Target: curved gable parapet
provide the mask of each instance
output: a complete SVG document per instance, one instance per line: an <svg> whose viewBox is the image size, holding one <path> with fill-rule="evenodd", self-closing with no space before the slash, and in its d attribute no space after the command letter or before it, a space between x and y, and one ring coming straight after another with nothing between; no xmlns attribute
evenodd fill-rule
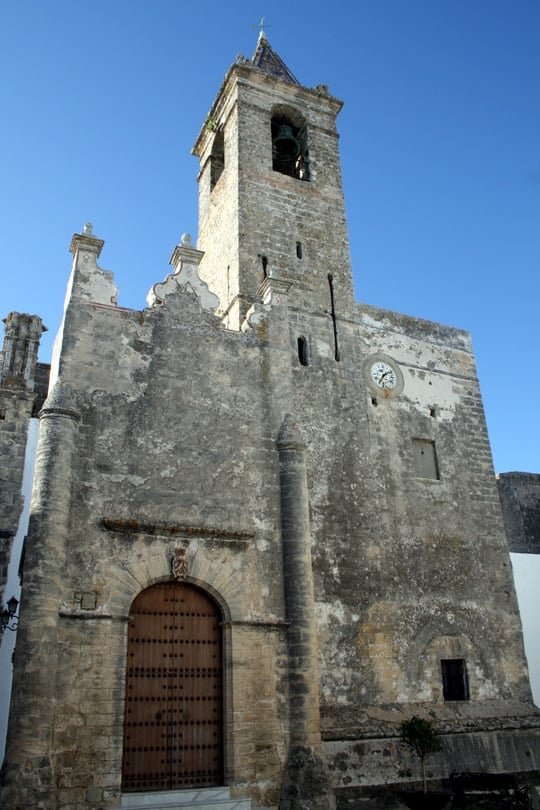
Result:
<svg viewBox="0 0 540 810"><path fill-rule="evenodd" d="M187 233L182 238L182 244L175 247L169 263L175 268L173 273L168 275L163 282L154 284L148 294L146 299L149 307L153 307L164 304L167 297L177 292L179 287L187 286L195 293L199 300L202 308L213 313L219 306L219 298L211 291L206 283L199 277L198 268L201 259L204 254L191 246L191 239Z"/></svg>

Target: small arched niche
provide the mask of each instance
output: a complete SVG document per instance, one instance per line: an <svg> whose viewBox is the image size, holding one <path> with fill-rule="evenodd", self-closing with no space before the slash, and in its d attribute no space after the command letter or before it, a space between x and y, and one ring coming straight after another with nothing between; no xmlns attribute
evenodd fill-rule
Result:
<svg viewBox="0 0 540 810"><path fill-rule="evenodd" d="M306 122L304 116L295 109L281 105L273 108L271 123L272 161L273 170L297 179L310 181L308 143Z"/></svg>
<svg viewBox="0 0 540 810"><path fill-rule="evenodd" d="M309 366L309 358L308 343L307 339L303 336L298 336L297 341L297 345L298 357L299 361L302 366Z"/></svg>

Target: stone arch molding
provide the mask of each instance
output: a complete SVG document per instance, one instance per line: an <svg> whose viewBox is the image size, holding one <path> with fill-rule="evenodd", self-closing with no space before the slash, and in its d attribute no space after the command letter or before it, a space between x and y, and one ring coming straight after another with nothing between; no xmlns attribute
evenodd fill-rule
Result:
<svg viewBox="0 0 540 810"><path fill-rule="evenodd" d="M179 549L185 550L187 570L181 581L198 586L214 598L221 608L225 622L245 620L246 610L243 590L232 572L206 554L204 548L196 548L191 551L188 543L179 542L153 553L149 548L146 554L139 556L124 568L117 571L116 581L111 583L109 607L113 615L128 616L133 599L144 589L160 582L174 580L171 567L175 552Z"/></svg>
<svg viewBox="0 0 540 810"><path fill-rule="evenodd" d="M292 124L292 125L300 130L304 129L307 125L307 121L305 115L297 108L287 104L280 103L272 106L271 113L272 119L282 119Z"/></svg>

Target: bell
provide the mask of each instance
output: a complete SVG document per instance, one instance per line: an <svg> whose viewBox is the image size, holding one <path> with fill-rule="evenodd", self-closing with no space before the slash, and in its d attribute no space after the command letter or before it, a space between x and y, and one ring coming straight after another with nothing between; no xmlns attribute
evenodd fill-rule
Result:
<svg viewBox="0 0 540 810"><path fill-rule="evenodd" d="M295 159L299 155L301 150L299 141L294 137L291 126L285 124L281 124L277 134L273 141L273 146L280 157L291 159Z"/></svg>

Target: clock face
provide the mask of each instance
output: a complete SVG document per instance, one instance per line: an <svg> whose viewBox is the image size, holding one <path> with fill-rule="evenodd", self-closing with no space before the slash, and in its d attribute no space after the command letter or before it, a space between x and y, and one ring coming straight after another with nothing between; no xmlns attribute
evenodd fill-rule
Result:
<svg viewBox="0 0 540 810"><path fill-rule="evenodd" d="M385 354L377 353L367 357L363 364L363 374L369 389L378 397L385 399L392 399L397 397L402 393L404 386L404 379L398 363L391 357Z"/></svg>
<svg viewBox="0 0 540 810"><path fill-rule="evenodd" d="M370 374L373 381L378 388L385 390L390 390L395 388L398 382L396 373L393 367L386 362L381 360L372 363L370 370Z"/></svg>

